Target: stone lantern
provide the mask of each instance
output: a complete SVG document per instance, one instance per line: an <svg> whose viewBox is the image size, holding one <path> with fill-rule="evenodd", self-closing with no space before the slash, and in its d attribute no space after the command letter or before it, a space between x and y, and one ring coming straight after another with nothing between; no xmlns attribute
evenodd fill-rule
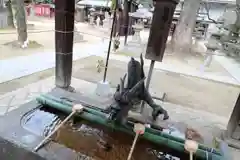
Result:
<svg viewBox="0 0 240 160"><path fill-rule="evenodd" d="M137 20L138 21L134 24L132 26L135 32L134 34L131 42L134 43L140 44L141 46L142 41L140 36L140 32L144 29L144 25L143 20L146 19L151 19L152 17L152 13L147 10L149 9L143 8L140 6L138 10L136 12L130 13L129 12L129 16Z"/></svg>

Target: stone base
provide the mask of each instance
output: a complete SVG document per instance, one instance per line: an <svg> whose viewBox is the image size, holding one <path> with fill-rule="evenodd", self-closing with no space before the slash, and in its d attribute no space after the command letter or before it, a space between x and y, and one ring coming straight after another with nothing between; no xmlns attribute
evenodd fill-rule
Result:
<svg viewBox="0 0 240 160"><path fill-rule="evenodd" d="M128 42L128 44L121 49L120 49L115 53L118 54L122 54L128 56L139 58L141 53L142 55L143 53L143 57L144 56L146 48L145 45L135 44L137 43Z"/></svg>
<svg viewBox="0 0 240 160"><path fill-rule="evenodd" d="M39 136L35 134L31 131L23 128L21 124L21 119L25 114L30 112L40 105L34 100L30 102L23 105L17 109L9 113L5 116L0 118L0 129L1 127L0 136L0 147L2 148L0 151L0 159L6 160L9 159L16 159L23 160L21 159L38 160L66 160L81 159L86 156L76 152L60 144L53 142L52 141L48 143L43 147L38 150L38 152L33 152L33 150L44 138L43 136Z"/></svg>
<svg viewBox="0 0 240 160"><path fill-rule="evenodd" d="M95 90L96 95L100 96L101 97L109 97L111 94L111 88L108 82L107 81L105 82L102 81L97 84L96 92Z"/></svg>
<svg viewBox="0 0 240 160"><path fill-rule="evenodd" d="M69 92L75 92L75 88L74 88L71 86L70 86L66 88L56 87L62 89Z"/></svg>
<svg viewBox="0 0 240 160"><path fill-rule="evenodd" d="M0 147L4 149L1 149L0 152L0 159L4 160L5 159L9 159L9 153L11 154L11 158L13 159L17 159L21 160L24 159L39 160L43 160L45 159L40 156L32 152L20 147L15 145L15 144L0 137Z"/></svg>
<svg viewBox="0 0 240 160"><path fill-rule="evenodd" d="M75 104L83 104L86 106L96 108L99 110L106 111L113 102L112 94L110 89L109 94L108 96L105 95L104 97L103 95L99 96L94 92L87 92L83 93L76 90L76 92L69 92L60 88L54 88L49 94L54 96L55 97L59 98L64 97L68 100Z"/></svg>
<svg viewBox="0 0 240 160"><path fill-rule="evenodd" d="M227 136L226 132L223 132L222 137L229 146L237 149L240 149L240 140L237 140L232 138L228 136Z"/></svg>
<svg viewBox="0 0 240 160"><path fill-rule="evenodd" d="M75 33L74 36L74 43L79 43L87 41L85 39L84 41L84 36L83 35L79 33Z"/></svg>

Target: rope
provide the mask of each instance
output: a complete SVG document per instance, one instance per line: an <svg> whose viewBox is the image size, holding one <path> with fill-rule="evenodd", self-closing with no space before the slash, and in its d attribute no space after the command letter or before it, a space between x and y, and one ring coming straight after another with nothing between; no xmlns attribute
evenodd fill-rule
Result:
<svg viewBox="0 0 240 160"><path fill-rule="evenodd" d="M74 33L74 31L65 31L55 30L55 32L62 33L68 33L66 34L70 33Z"/></svg>
<svg viewBox="0 0 240 160"><path fill-rule="evenodd" d="M67 53L56 52L56 54L61 55L68 55L73 54L73 52Z"/></svg>

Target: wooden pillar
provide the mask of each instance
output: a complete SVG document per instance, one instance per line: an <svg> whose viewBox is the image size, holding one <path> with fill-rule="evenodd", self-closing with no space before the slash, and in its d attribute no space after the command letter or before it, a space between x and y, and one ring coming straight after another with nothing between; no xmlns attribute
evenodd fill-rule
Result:
<svg viewBox="0 0 240 160"><path fill-rule="evenodd" d="M73 44L74 18L75 4L75 0L56 0L55 3L55 46L56 60L55 77L56 75L55 82L56 86L59 87L63 88L68 89L71 83L72 69Z"/></svg>
<svg viewBox="0 0 240 160"><path fill-rule="evenodd" d="M152 20L152 23L149 36L146 54L144 58L149 59L155 61L162 61L166 46L166 44L173 16L177 3L178 5L179 0L156 0L155 3L155 7Z"/></svg>

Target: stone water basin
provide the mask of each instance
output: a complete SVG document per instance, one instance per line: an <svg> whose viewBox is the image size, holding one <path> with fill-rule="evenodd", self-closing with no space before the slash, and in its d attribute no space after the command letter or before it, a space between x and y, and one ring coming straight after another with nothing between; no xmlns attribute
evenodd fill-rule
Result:
<svg viewBox="0 0 240 160"><path fill-rule="evenodd" d="M75 117L74 119L66 123L52 138L53 142L63 145L67 148L69 148L83 155L89 159L100 160L126 160L132 144L134 137L127 134L121 132L117 132L108 128L87 122ZM29 112L22 117L21 122L22 127L32 133L39 136L46 136L67 116L59 112L48 108L42 107L40 108ZM179 153L172 151L165 147L160 147L155 145L148 141L141 139L139 140L133 154L132 160L173 160L188 159L188 155ZM42 147L49 147L49 144L47 144Z"/></svg>

